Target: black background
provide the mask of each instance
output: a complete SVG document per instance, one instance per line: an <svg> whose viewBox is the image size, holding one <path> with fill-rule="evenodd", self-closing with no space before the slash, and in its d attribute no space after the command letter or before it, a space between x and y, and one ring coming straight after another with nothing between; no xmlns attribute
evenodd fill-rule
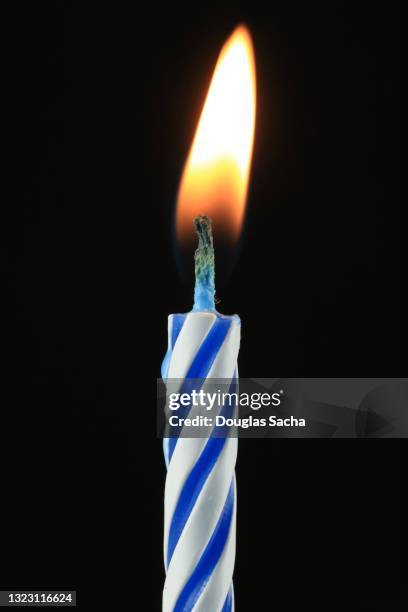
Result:
<svg viewBox="0 0 408 612"><path fill-rule="evenodd" d="M85 610L107 603L116 609L159 610L163 580L162 543L164 468L160 441L155 439L155 382L166 347L167 314L191 309L192 279L179 277L172 235L175 193L220 46L235 26L245 20L253 35L257 63L258 101L254 157L247 217L235 271L218 285L219 311L240 314L243 324L239 366L241 376L402 376L401 347L406 350L404 260L392 256L393 230L401 221L390 212L391 184L389 133L393 112L389 107L395 16L366 3L271 2L262 11L254 3L228 2L145 7L128 4L47 3L20 5L2 21L7 35L3 78L11 138L5 154L13 163L10 192L3 204L6 272L3 283L7 313L3 319L5 356L1 432L1 589L77 589L79 606ZM238 462L238 542L235 581L237 610L290 610L298 606L329 610L403 610L404 563L399 559L407 507L404 499L406 450L404 441L241 441Z"/></svg>

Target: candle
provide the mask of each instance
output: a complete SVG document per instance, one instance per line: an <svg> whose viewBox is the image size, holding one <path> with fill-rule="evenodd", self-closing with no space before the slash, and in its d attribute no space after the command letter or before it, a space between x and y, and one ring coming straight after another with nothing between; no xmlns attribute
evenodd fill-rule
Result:
<svg viewBox="0 0 408 612"><path fill-rule="evenodd" d="M168 328L168 350L162 365L162 376L169 386L174 380L179 394L205 388L213 379L222 379L234 391L238 378L237 361L240 342L240 320L237 315L223 316L215 310L214 253L210 215L218 227L227 234L237 236L243 220L253 140L255 113L255 71L251 39L246 28L241 26L235 30L221 51L179 188L176 222L176 232L179 240L190 239L193 217L198 239L198 247L195 254L195 285L193 310L186 314L169 315ZM164 453L167 469L165 496L164 553L166 579L163 594L163 612L230 612L235 609L232 579L235 559L236 505L235 467L237 452L237 439L233 437L217 437L210 428L207 437L193 438L181 436L164 439ZM235 405L225 404L219 408L225 416L234 416Z"/></svg>
<svg viewBox="0 0 408 612"><path fill-rule="evenodd" d="M237 438L167 438L164 443L164 452L168 470L165 494L165 525L164 551L167 573L163 596L163 611L210 610L233 610L232 577L235 553L235 529L236 499L234 471L237 451ZM169 315L169 350L164 361L162 375L164 379L183 379L180 392L192 392L188 380L220 379L233 381L237 374L237 361L240 339L240 321L237 316L225 317L216 312L214 306L214 259L210 222L205 216L196 220L200 243L195 256L196 272L195 301L193 311L186 315Z"/></svg>

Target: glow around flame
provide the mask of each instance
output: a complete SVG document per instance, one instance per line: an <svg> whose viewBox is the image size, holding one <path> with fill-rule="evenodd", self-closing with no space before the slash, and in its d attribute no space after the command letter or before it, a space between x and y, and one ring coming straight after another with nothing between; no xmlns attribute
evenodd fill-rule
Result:
<svg viewBox="0 0 408 612"><path fill-rule="evenodd" d="M193 235L193 217L205 213L212 218L216 232L220 230L230 238L238 239L244 216L254 135L256 98L255 60L251 38L245 26L239 26L225 43L220 53L188 158L183 173L178 194L176 216L176 229L178 240L183 241L189 240Z"/></svg>

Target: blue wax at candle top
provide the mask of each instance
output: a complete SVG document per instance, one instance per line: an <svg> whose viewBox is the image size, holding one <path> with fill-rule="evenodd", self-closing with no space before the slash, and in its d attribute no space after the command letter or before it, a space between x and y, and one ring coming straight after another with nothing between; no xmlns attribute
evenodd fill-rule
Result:
<svg viewBox="0 0 408 612"><path fill-rule="evenodd" d="M215 304L214 295L215 291L214 284L214 279L213 275L209 275L202 278L201 277L196 279L194 294L194 302L193 311L215 311Z"/></svg>

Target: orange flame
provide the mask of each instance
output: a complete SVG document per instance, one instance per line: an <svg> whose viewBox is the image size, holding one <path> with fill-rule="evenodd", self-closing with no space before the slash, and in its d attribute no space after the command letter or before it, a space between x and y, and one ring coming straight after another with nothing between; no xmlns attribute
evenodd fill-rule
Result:
<svg viewBox="0 0 408 612"><path fill-rule="evenodd" d="M189 240L193 235L192 219L197 215L206 214L212 218L216 231L221 230L231 238L238 238L244 217L254 136L256 96L255 62L252 41L248 30L243 26L239 26L224 44L218 59L190 152L183 171L177 199L176 222L176 231L178 240Z"/></svg>

